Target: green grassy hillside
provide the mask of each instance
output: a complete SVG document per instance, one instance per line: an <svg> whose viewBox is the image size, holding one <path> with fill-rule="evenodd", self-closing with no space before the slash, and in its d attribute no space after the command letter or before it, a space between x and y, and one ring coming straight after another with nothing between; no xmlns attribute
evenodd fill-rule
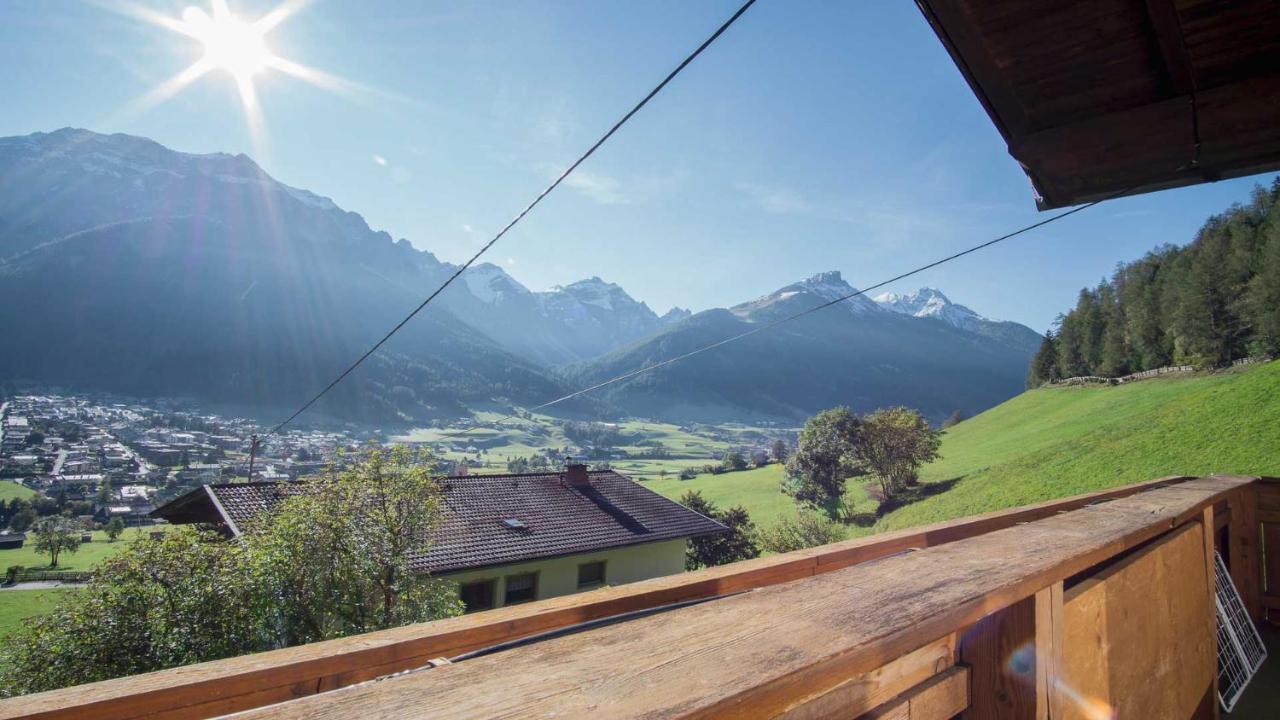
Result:
<svg viewBox="0 0 1280 720"><path fill-rule="evenodd" d="M4 480L0 482L0 500L7 501L16 498L29 499L37 493L33 490L11 480Z"/></svg>
<svg viewBox="0 0 1280 720"><path fill-rule="evenodd" d="M1235 371L1159 378L1116 387L1062 387L1032 390L950 429L943 439L941 460L928 466L922 474L928 482L960 478L952 488L888 514L877 526L881 529L904 527L1176 474L1197 475L1211 473L1280 474L1280 361Z"/></svg>
<svg viewBox="0 0 1280 720"><path fill-rule="evenodd" d="M901 528L1176 474L1238 473L1280 475L1280 361L1266 365L1220 373L1168 377L1114 387L1067 387L1032 390L949 429L943 437L940 460L922 469L926 497L884 515L872 529L849 526L850 535ZM670 478L645 485L673 499L694 488L721 507L742 504L759 526L768 526L795 510L792 502L777 489L782 476L780 465L721 475L702 475L688 482ZM848 490L857 510L874 510L860 483L851 480Z"/></svg>

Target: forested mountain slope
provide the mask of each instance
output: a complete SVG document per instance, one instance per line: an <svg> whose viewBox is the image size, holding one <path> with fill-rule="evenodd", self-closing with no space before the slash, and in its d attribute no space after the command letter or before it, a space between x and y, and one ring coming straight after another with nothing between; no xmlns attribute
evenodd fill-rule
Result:
<svg viewBox="0 0 1280 720"><path fill-rule="evenodd" d="M1190 364L1211 368L1248 355L1275 354L1280 348L1280 183L1277 179L1269 189L1257 188L1248 204L1237 205L1207 221L1192 243L1184 247L1166 246L1153 251L1140 260L1120 266L1111 279L1081 292L1076 306L1062 317L1058 331L1044 342L1028 375L1031 385L1058 378L1088 375L1115 376L1172 364Z"/></svg>

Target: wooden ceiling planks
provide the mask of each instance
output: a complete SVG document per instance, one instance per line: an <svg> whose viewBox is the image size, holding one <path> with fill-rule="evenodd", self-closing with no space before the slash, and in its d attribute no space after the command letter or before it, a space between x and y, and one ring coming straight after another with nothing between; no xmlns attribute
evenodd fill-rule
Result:
<svg viewBox="0 0 1280 720"><path fill-rule="evenodd" d="M1140 0L916 0L1033 183L1042 210L1125 194L1132 194L1280 168L1280 94L1274 93L1274 81L1280 81L1280 14L1273 0Z"/></svg>

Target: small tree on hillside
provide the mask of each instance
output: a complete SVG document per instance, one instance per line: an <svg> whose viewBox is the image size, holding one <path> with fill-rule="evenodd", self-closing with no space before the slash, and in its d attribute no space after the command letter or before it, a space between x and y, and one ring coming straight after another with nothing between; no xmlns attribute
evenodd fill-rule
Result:
<svg viewBox="0 0 1280 720"><path fill-rule="evenodd" d="M64 553L73 554L80 548L80 530L70 519L62 517L48 517L38 521L35 525L34 531L35 539L35 549L40 553L48 555L50 559L49 567L54 568L58 566L59 557Z"/></svg>
<svg viewBox="0 0 1280 720"><path fill-rule="evenodd" d="M783 439L779 438L772 443L770 450L770 455L775 462L782 464L786 462L789 454L789 448L787 444Z"/></svg>
<svg viewBox="0 0 1280 720"><path fill-rule="evenodd" d="M962 410L954 410L943 422L941 427L944 429L948 429L966 420L968 416Z"/></svg>
<svg viewBox="0 0 1280 720"><path fill-rule="evenodd" d="M729 532L691 538L686 551L686 569L690 570L735 562L756 557L760 554L756 528L747 511L739 505L722 512L711 502L702 497L699 491L690 491L680 498L681 504L707 517L722 523L729 528Z"/></svg>
<svg viewBox="0 0 1280 720"><path fill-rule="evenodd" d="M725 453L721 461L723 466L726 471L736 471L745 470L748 466L748 461L741 452L734 450L730 450Z"/></svg>
<svg viewBox="0 0 1280 720"><path fill-rule="evenodd" d="M846 479L863 472L856 455L863 424L847 407L837 407L819 413L808 420L800 434L798 446L786 463L786 476L781 489L802 506L821 510L834 520L839 513Z"/></svg>
<svg viewBox="0 0 1280 720"><path fill-rule="evenodd" d="M114 498L112 485L110 479L104 477L99 484L96 499L97 504L101 507L110 505Z"/></svg>
<svg viewBox="0 0 1280 720"><path fill-rule="evenodd" d="M1046 332L1039 349L1033 358L1028 375L1027 384L1029 388L1035 388L1045 383L1061 379L1058 362L1059 350L1057 340L1052 328Z"/></svg>
<svg viewBox="0 0 1280 720"><path fill-rule="evenodd" d="M117 516L110 519L110 521L105 525L104 529L107 535L109 542L115 542L123 532L125 528L125 524L121 518Z"/></svg>
<svg viewBox="0 0 1280 720"><path fill-rule="evenodd" d="M888 499L907 486L915 484L920 466L939 457L940 432L932 428L917 411L903 407L893 407L875 411L864 418L857 447L858 456L868 469L878 479L883 498Z"/></svg>

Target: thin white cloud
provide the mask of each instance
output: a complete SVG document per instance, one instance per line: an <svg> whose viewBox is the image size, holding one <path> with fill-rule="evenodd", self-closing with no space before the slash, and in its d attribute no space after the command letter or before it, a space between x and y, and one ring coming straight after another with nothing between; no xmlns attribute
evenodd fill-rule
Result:
<svg viewBox="0 0 1280 720"><path fill-rule="evenodd" d="M567 177L564 182L565 186L577 191L598 203L608 205L626 204L630 201L621 190L619 183L613 178L579 169Z"/></svg>
<svg viewBox="0 0 1280 720"><path fill-rule="evenodd" d="M517 263L515 259L511 257L507 257L506 260L506 264L509 266L513 266Z"/></svg>
<svg viewBox="0 0 1280 720"><path fill-rule="evenodd" d="M372 161L377 165L385 167L388 163L387 159L383 156L375 153L372 157Z"/></svg>
<svg viewBox="0 0 1280 720"><path fill-rule="evenodd" d="M814 210L814 205L796 191L780 186L772 186L746 182L740 182L735 184L736 189L745 195L755 204L765 211L774 214L790 215L801 214L812 214Z"/></svg>

